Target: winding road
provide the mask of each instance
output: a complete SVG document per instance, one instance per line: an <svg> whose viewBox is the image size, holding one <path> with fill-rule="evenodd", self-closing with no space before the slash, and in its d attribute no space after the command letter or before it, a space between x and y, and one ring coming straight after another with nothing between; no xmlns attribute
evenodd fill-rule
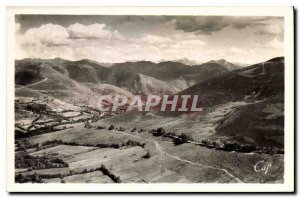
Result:
<svg viewBox="0 0 300 198"><path fill-rule="evenodd" d="M27 85L21 87L15 88L15 90L28 87L31 86L44 82L49 79L46 77L42 80L37 82Z"/></svg>
<svg viewBox="0 0 300 198"><path fill-rule="evenodd" d="M162 148L160 146L158 141L152 140L147 138L143 138L135 135L120 131L115 131L119 133L120 133L136 138L152 142L156 145L156 149L163 154L171 158L193 165L206 168L217 170L221 171L228 175L230 177L234 179L239 183L243 183L243 181L237 177L235 176L227 170L223 168L218 168L193 162L185 159L180 158L176 156L170 154L162 150Z"/></svg>

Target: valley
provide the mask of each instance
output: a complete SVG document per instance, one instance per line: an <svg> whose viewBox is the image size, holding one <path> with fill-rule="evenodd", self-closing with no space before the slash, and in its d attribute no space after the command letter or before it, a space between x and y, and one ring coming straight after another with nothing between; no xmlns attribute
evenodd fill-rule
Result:
<svg viewBox="0 0 300 198"><path fill-rule="evenodd" d="M146 61L119 63L106 68L91 60L71 61L60 59L25 59L16 61L15 92L15 182L20 183L32 182L37 183L282 183L284 171L284 59L280 57L269 60L270 64L264 66L260 63L242 68L226 61L226 66L222 66L225 60L208 62L200 65L188 66L181 63L169 62L154 63ZM153 94L190 95L198 95L203 104L203 112L164 112L155 110L148 112L127 112L122 109L112 112L100 112L97 107L98 97L106 94L115 95L121 94L131 98L136 94L149 95ZM255 171L254 166L260 161L271 163L272 167L267 174Z"/></svg>

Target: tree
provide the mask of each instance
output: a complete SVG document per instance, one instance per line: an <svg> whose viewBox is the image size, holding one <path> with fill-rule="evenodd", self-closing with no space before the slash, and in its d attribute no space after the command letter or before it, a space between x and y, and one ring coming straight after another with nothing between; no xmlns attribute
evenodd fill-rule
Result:
<svg viewBox="0 0 300 198"><path fill-rule="evenodd" d="M15 182L18 183L23 183L24 177L23 179L23 175L19 173L16 177L15 175Z"/></svg>
<svg viewBox="0 0 300 198"><path fill-rule="evenodd" d="M103 126L98 126L97 129L102 130L100 129L105 129L105 127Z"/></svg>
<svg viewBox="0 0 300 198"><path fill-rule="evenodd" d="M164 128L161 127L159 128L155 131L153 133L154 136L161 136L165 134L166 132Z"/></svg>
<svg viewBox="0 0 300 198"><path fill-rule="evenodd" d="M149 151L149 149L146 154L143 156L142 157L146 159L150 158L151 156L151 155Z"/></svg>
<svg viewBox="0 0 300 198"><path fill-rule="evenodd" d="M182 133L179 137L174 138L173 141L175 145L179 145L185 143L187 143L189 139L189 137L185 134Z"/></svg>
<svg viewBox="0 0 300 198"><path fill-rule="evenodd" d="M114 130L115 129L114 125L109 125L111 126L107 129L110 130Z"/></svg>
<svg viewBox="0 0 300 198"><path fill-rule="evenodd" d="M183 143L186 143L190 138L185 134L183 133L178 137L182 139Z"/></svg>

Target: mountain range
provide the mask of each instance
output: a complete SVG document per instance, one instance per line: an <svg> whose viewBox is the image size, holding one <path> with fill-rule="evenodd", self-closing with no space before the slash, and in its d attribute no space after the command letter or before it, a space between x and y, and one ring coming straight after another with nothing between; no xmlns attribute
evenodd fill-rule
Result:
<svg viewBox="0 0 300 198"><path fill-rule="evenodd" d="M148 61L129 62L117 63L109 67L100 65L99 63L86 59L78 61L69 61L57 58L52 60L40 59L25 59L16 61L16 69L15 80L17 86L24 86L41 80L45 77L47 77L49 81L52 81L52 89L66 89L65 85L77 83L84 85L90 83L99 85L100 84L110 84L126 90L133 93L140 94L162 94L164 93L173 94L189 87L195 84L215 77L228 71L227 67L220 64L211 62L193 66L188 66L181 63L168 61L159 63L155 63ZM51 90L51 85L46 88ZM42 84L50 84L46 82ZM62 82L67 81L69 82L62 83Z"/></svg>
<svg viewBox="0 0 300 198"><path fill-rule="evenodd" d="M140 125L152 123L151 118L158 125L167 119L171 122L167 125L172 131L190 130L192 134L214 137L229 137L237 141L257 144L263 146L283 146L284 128L284 57L278 57L267 61L269 64L257 64L246 67L239 67L224 60L212 61L199 65L189 66L181 63L169 61L158 63L146 61L117 63L109 67L105 67L98 63L90 60L71 61L60 59L24 59L15 61L15 92L16 96L34 97L45 96L50 96L71 104L83 103L95 108L99 95L108 94L122 94L131 97L135 94L142 94L146 95L157 94L199 95L205 110L199 119L179 122L181 118L176 114L173 120L169 115L158 114L152 117L147 115L147 119L141 119L140 114L138 121ZM137 115L131 116L125 113L126 123L121 124L135 123ZM117 116L113 122L121 122L121 118Z"/></svg>

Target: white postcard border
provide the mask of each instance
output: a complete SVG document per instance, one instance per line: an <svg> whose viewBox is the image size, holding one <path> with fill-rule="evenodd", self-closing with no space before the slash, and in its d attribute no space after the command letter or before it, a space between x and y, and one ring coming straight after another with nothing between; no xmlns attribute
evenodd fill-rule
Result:
<svg viewBox="0 0 300 198"><path fill-rule="evenodd" d="M294 192L294 159L294 141L294 45L294 28L293 7L7 7L7 55L7 74L6 78L7 84L7 88L6 92L7 96L7 129L6 133L7 141L7 191L12 192ZM76 14L83 15L208 15L237 16L284 16L285 68L285 145L284 170L284 184L205 184L201 183L197 184L169 184L165 183L157 184L26 184L18 184L14 183L14 107L14 81L15 19L15 14L57 14L72 15Z"/></svg>

